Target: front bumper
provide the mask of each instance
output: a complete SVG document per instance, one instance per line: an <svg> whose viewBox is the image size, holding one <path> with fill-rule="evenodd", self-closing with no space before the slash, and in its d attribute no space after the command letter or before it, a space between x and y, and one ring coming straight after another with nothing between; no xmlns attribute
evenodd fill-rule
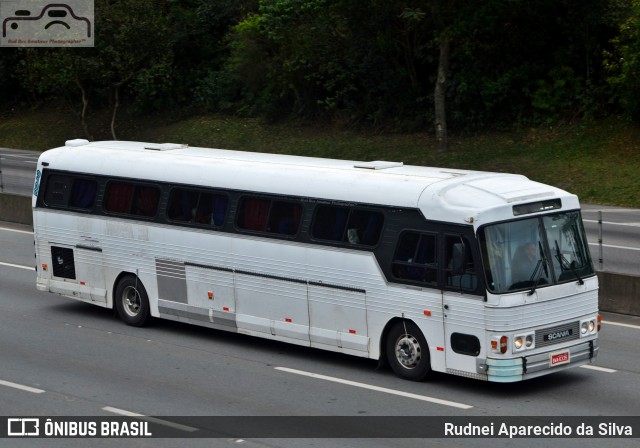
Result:
<svg viewBox="0 0 640 448"><path fill-rule="evenodd" d="M487 381L498 382L514 382L528 379L556 372L581 365L594 362L597 356L599 348L597 339L595 339L558 350L557 349L527 356L509 359L496 359L490 358L486 359L486 364L478 367L478 371L487 374ZM551 365L551 356L559 351L562 352L569 352L569 362L554 366Z"/></svg>

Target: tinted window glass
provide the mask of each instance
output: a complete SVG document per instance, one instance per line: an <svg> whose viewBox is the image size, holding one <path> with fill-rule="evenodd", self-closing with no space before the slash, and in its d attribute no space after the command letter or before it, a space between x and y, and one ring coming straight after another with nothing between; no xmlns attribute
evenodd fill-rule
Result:
<svg viewBox="0 0 640 448"><path fill-rule="evenodd" d="M67 206L71 190L73 180L70 176L54 175L50 175L47 182L47 187L45 195L45 203L49 206L57 206L62 207Z"/></svg>
<svg viewBox="0 0 640 448"><path fill-rule="evenodd" d="M133 183L121 182L116 182L112 181L107 184L105 195L104 204L103 206L106 211L113 213L129 213L131 206L134 187Z"/></svg>
<svg viewBox="0 0 640 448"><path fill-rule="evenodd" d="M271 201L267 199L251 197L246 197L241 199L238 214L237 224L239 228L247 230L262 231L266 230L268 215Z"/></svg>
<svg viewBox="0 0 640 448"><path fill-rule="evenodd" d="M66 175L52 175L48 178L44 201L47 206L60 207L68 207L72 208L89 209L94 205L97 188L97 181L89 179L77 178Z"/></svg>
<svg viewBox="0 0 640 448"><path fill-rule="evenodd" d="M293 202L272 200L263 198L249 197L244 197L240 202L237 224L241 229L265 232L282 235L295 235L298 231L302 214L302 208L301 204Z"/></svg>
<svg viewBox="0 0 640 448"><path fill-rule="evenodd" d="M444 251L445 261L444 265L445 275L445 285L451 289L460 290L476 290L478 280L471 250L471 245L466 237L455 235L446 235L444 239Z"/></svg>
<svg viewBox="0 0 640 448"><path fill-rule="evenodd" d="M167 210L167 215L170 220L206 225L221 226L224 224L228 202L228 198L224 195L215 194L201 191L176 188L171 193Z"/></svg>
<svg viewBox="0 0 640 448"><path fill-rule="evenodd" d="M160 191L158 188L149 186L137 186L135 189L131 213L136 216L151 217L155 216L157 214Z"/></svg>
<svg viewBox="0 0 640 448"><path fill-rule="evenodd" d="M94 206L97 189L97 183L95 180L85 179L75 179L73 185L69 202L69 206L75 208L90 209Z"/></svg>
<svg viewBox="0 0 640 448"><path fill-rule="evenodd" d="M392 265L392 273L396 278L418 283L429 284L436 285L438 280L437 237L435 234L430 234L414 232L404 232L400 237Z"/></svg>
<svg viewBox="0 0 640 448"><path fill-rule="evenodd" d="M114 213L127 214L144 217L152 217L157 214L160 192L159 188L154 186L136 185L130 182L110 181L107 185L103 207L107 212Z"/></svg>
<svg viewBox="0 0 640 448"><path fill-rule="evenodd" d="M295 203L274 201L271 207L269 218L268 232L284 235L294 235L297 233L301 218L302 212L302 205Z"/></svg>
<svg viewBox="0 0 640 448"><path fill-rule="evenodd" d="M373 246L378 243L382 229L383 223L383 215L379 212L357 209L350 209L346 207L322 205L317 208L312 230L312 236L317 239L362 245Z"/></svg>

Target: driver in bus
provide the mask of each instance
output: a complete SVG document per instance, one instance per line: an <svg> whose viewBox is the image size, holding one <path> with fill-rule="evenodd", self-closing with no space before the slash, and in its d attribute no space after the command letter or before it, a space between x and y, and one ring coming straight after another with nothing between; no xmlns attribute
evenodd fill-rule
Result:
<svg viewBox="0 0 640 448"><path fill-rule="evenodd" d="M530 241L518 247L512 261L513 270L512 273L512 283L517 283L531 280L539 260L535 243Z"/></svg>

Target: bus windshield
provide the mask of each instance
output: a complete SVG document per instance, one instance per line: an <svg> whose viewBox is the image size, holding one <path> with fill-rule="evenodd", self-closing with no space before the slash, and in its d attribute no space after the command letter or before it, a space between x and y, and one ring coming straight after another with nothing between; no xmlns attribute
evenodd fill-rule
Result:
<svg viewBox="0 0 640 448"><path fill-rule="evenodd" d="M527 289L534 290L539 287L572 281L582 282L582 278L593 274L593 269L581 217L579 211L572 211L486 226L480 230L479 236L483 255L488 290L494 293L503 293Z"/></svg>

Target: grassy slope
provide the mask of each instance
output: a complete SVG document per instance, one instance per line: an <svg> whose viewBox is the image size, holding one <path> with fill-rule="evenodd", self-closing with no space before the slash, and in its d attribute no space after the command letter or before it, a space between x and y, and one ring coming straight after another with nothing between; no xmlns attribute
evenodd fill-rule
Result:
<svg viewBox="0 0 640 448"><path fill-rule="evenodd" d="M519 173L541 182L548 183L578 194L583 202L636 207L640 207L640 129L616 119L551 128L526 129L509 133L495 133L472 137L452 137L449 153L437 153L432 136L425 134L395 135L377 135L340 129L304 126L288 123L266 124L260 120L212 116L200 116L173 121L151 117L140 120L120 119L119 139L184 143L199 146L360 160L381 160L402 161L409 164ZM58 112L32 111L14 115L0 116L0 147L41 150L60 145L67 139L83 137L82 129L74 116ZM92 126L96 139L110 139L107 128ZM103 123L108 123L107 117L93 117Z"/></svg>

